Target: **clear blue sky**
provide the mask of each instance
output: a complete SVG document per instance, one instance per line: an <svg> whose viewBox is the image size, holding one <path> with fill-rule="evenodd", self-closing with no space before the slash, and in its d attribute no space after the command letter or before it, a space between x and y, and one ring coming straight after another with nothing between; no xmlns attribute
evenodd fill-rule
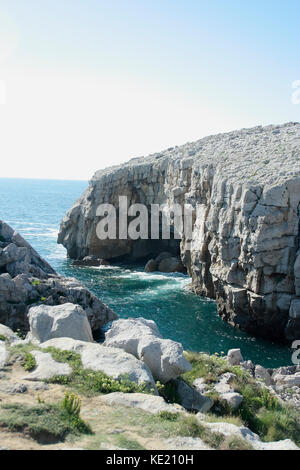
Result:
<svg viewBox="0 0 300 470"><path fill-rule="evenodd" d="M197 139L208 134L257 125L300 120L300 105L291 104L292 82L300 79L300 0L212 0L208 1L178 0L1 0L0 5L0 81L5 90L5 103L0 106L0 122L1 130L0 147L2 176L76 178L88 179L97 169L138 156Z"/></svg>

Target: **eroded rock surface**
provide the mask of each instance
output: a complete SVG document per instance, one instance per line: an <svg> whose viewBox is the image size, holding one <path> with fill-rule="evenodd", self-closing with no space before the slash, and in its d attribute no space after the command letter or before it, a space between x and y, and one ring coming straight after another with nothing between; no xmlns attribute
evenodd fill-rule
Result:
<svg viewBox="0 0 300 470"><path fill-rule="evenodd" d="M65 278L57 274L51 266L44 260L37 253L21 236L5 223L0 220L0 323L6 325L15 331L19 329L28 332L29 326L27 315L30 308L41 304L51 306L69 303L78 304L85 310L92 329L96 330L106 323L117 318L115 313L86 288L81 285L76 279Z"/></svg>
<svg viewBox="0 0 300 470"><path fill-rule="evenodd" d="M105 346L122 349L128 353L133 355L144 362L150 369L155 379L164 383L176 378L185 372L189 371L192 367L183 354L183 349L181 344L171 340L162 338L158 329L154 321L141 318L134 319L131 318L127 319L121 319L112 323L112 327L106 334Z"/></svg>
<svg viewBox="0 0 300 470"><path fill-rule="evenodd" d="M299 311L300 285L299 209L300 195L300 123L289 123L281 126L258 127L212 136L158 153L145 158L135 158L125 164L96 172L88 188L63 219L58 240L66 247L71 258L80 259L89 254L108 259L124 256L134 259L141 257L153 258L164 249L175 253L177 240L99 240L96 234L96 226L100 219L95 213L100 203L109 203L119 208L119 195L127 195L129 204L143 203L151 210L150 204L163 204L171 208L176 204L190 204L194 211L194 232L191 240L183 238L181 242L181 258L192 278L194 292L216 299L219 313L223 319L252 333L270 338L290 341L300 337L300 315Z"/></svg>
<svg viewBox="0 0 300 470"><path fill-rule="evenodd" d="M28 340L42 343L53 338L68 337L77 340L89 342L93 342L92 331L85 312L79 305L75 305L70 303L66 303L58 306L52 306L42 305L30 308L28 315L30 327L30 331L28 335Z"/></svg>
<svg viewBox="0 0 300 470"><path fill-rule="evenodd" d="M120 379L126 376L129 380L138 384L146 384L149 388L155 389L156 387L151 373L147 366L141 361L137 359L133 356L117 348L109 348L96 343L92 343L75 340L68 338L57 338L46 341L39 346L43 348L53 347L58 349L76 352L80 354L83 368L103 372L107 375L115 379Z"/></svg>
<svg viewBox="0 0 300 470"><path fill-rule="evenodd" d="M102 397L102 401L111 405L123 406L133 408L138 408L153 414L156 414L164 411L177 414L185 411L180 405L174 404L170 404L166 403L164 399L160 396L150 395L138 393L129 393L115 392L109 394Z"/></svg>

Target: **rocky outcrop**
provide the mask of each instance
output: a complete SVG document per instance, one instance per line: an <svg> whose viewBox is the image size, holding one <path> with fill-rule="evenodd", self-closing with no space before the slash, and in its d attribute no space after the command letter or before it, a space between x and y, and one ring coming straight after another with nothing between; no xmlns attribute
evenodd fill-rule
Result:
<svg viewBox="0 0 300 470"><path fill-rule="evenodd" d="M90 254L107 259L126 256L132 259L142 257L153 258L164 249L175 253L178 248L179 240L99 240L96 234L96 226L100 219L95 213L100 203L110 203L119 208L119 195L127 195L129 204L142 203L151 211L151 204L163 204L171 208L176 204L190 204L194 210L192 239L182 238L180 245L181 258L192 278L192 288L199 294L216 299L219 313L223 319L252 333L274 339L290 341L300 336L300 315L299 311L300 283L299 209L300 199L300 123L291 123L279 126L258 127L209 137L155 154L145 158L132 159L126 164L96 172L88 188L62 221L58 241L66 247L71 258L82 258Z"/></svg>
<svg viewBox="0 0 300 470"><path fill-rule="evenodd" d="M146 263L145 268L145 272L150 272L159 271L165 273L171 273L178 272L182 273L185 272L185 268L182 263L179 257L172 256L172 254L166 252L161 254L155 259L151 259Z"/></svg>
<svg viewBox="0 0 300 470"><path fill-rule="evenodd" d="M177 404L167 404L162 397L158 396L150 395L139 393L129 394L131 393L114 392L102 397L102 401L107 404L127 407L132 408L137 408L150 413L155 414L163 412L168 412L173 414L177 414L181 412L184 412L184 408Z"/></svg>
<svg viewBox="0 0 300 470"><path fill-rule="evenodd" d="M90 369L94 371L102 371L107 375L115 379L120 379L127 377L129 380L138 384L145 384L150 389L155 389L155 383L149 369L144 363L133 356L117 348L108 348L96 343L92 343L74 340L70 338L56 338L45 342L40 345L41 348L46 349L52 347L66 351L73 351L80 354L83 369Z"/></svg>
<svg viewBox="0 0 300 470"><path fill-rule="evenodd" d="M36 363L36 366L33 372L23 378L24 380L35 381L40 381L49 380L54 377L63 376L69 376L72 372L72 368L67 364L58 362L53 359L50 353L46 353L39 351L31 351Z"/></svg>
<svg viewBox="0 0 300 470"><path fill-rule="evenodd" d="M89 342L93 342L92 331L85 312L79 305L75 305L70 303L66 303L58 306L53 306L41 305L30 309L28 314L30 329L28 336L28 339L33 342L41 343L53 338L68 337L77 340Z"/></svg>
<svg viewBox="0 0 300 470"><path fill-rule="evenodd" d="M54 306L71 303L80 305L85 311L92 329L96 330L106 323L117 318L117 315L86 288L81 285L77 280L70 278L65 278L57 274L47 262L41 258L38 254L21 236L5 223L0 221L0 323L7 325L15 331L19 329L28 332L29 326L27 315L30 307L40 305Z"/></svg>
<svg viewBox="0 0 300 470"><path fill-rule="evenodd" d="M191 365L185 358L183 354L183 349L181 344L168 339L163 339L154 321L141 318L134 319L130 318L128 319L121 319L113 322L110 330L106 333L105 346L122 349L128 353L133 355L144 362L148 366L152 373L155 380L165 383L192 369Z"/></svg>

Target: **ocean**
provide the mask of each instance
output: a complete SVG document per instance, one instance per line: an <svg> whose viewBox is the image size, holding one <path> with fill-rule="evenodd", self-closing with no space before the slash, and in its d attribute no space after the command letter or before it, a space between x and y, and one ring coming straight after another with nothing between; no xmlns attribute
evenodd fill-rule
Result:
<svg viewBox="0 0 300 470"><path fill-rule="evenodd" d="M60 274L76 278L90 289L104 302L117 312L120 317L124 318L141 316L155 321L164 337L181 342L186 350L201 351L221 354L232 348L240 348L245 359L251 359L254 363L269 367L275 367L291 364L291 351L287 347L253 337L232 327L221 320L217 313L215 301L199 297L183 288L191 281L186 275L178 274L144 273L143 266L138 265L132 266L124 265L95 268L72 267L64 248L56 243L60 222L67 211L88 185L85 181L40 180L32 179L0 179L0 218L17 230Z"/></svg>

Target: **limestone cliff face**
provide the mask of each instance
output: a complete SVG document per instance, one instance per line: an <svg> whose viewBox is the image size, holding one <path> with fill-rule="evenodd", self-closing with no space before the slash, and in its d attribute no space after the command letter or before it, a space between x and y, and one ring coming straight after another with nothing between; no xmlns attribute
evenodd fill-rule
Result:
<svg viewBox="0 0 300 470"><path fill-rule="evenodd" d="M71 258L81 258L90 254L108 259L121 256L136 258L154 254L166 248L176 250L176 242L148 240L112 240L100 241L96 235L96 226L99 220L96 214L97 205L108 202L118 207L118 195L127 195L129 204L137 203L150 204L191 204L195 210L193 235L191 240L182 239L180 245L181 257L192 278L192 288L199 294L216 299L219 313L223 319L252 333L270 338L289 341L300 338L300 237L299 233L300 209L300 123L291 123L280 126L258 127L209 137L144 158L134 159L123 165L96 172L85 192L68 213L62 222L58 241L66 247Z"/></svg>

